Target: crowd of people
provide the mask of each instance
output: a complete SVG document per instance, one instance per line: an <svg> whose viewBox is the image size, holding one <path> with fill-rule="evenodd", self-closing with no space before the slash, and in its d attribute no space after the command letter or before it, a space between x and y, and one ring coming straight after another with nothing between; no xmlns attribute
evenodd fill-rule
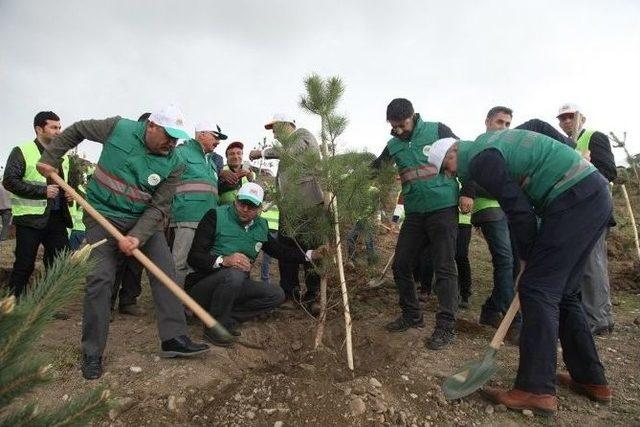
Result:
<svg viewBox="0 0 640 427"><path fill-rule="evenodd" d="M609 139L602 133L584 128L585 113L573 103L560 106L557 118L564 135L549 124L534 118L511 130L513 110L500 106L489 109L483 133L474 141L462 141L443 123L425 120L407 99L397 97L388 105L386 115L392 134L383 152L371 163L372 179L385 164L396 164L401 187L401 208L393 218L401 223L393 263L393 275L399 299L400 316L385 326L389 334L425 327L421 298L434 291L438 304L434 329L425 345L436 352L455 341L458 310L468 308L473 287L469 247L473 225L481 231L492 257L493 290L482 306L479 323L497 328L518 291L522 310L509 328L508 341L520 347L520 365L513 390L484 389L487 397L508 407L551 414L556 412L555 386L557 381L599 402L611 401L611 393L592 336L614 330L607 269L606 228L614 224L609 183L617 177ZM17 297L27 291L40 244L44 247L45 269L61 249L107 239L107 243L95 248L90 256L98 261L86 281L82 327L82 374L89 380L102 376L102 359L114 310L137 317L146 314L136 302L141 292L142 266L130 255L139 248L231 333L222 335L219 329L203 327L203 339L216 346L231 347L241 333L240 323L272 310L289 300L316 314L320 279L311 262L329 255L330 248L313 239L287 234L284 226L292 217L265 200L265 189L256 182L257 172L244 158L244 144L237 140L227 145L224 158L214 150L227 137L218 125L208 121L197 123L193 139L185 129L181 111L172 105L131 120L120 117L75 122L63 131L60 118L51 111L38 112L33 121L35 138L13 148L4 170L3 185L10 194L10 207L3 201L3 238L6 234L5 212L11 212L16 230L15 260L9 285ZM167 288L150 273L149 277L163 357L191 357L211 350L208 344L190 340L185 317L190 314ZM321 156L317 139L288 115L278 113L266 126L279 141L287 140L288 155ZM274 183L281 197L298 197L305 206L322 206L324 193L313 173L293 176L282 161ZM50 178L56 172L125 236L120 241L113 238ZM349 262L354 261L357 236L364 234L370 263L377 261L369 220L377 211L371 208L357 220L347 238ZM103 144L97 164L74 165L79 159L67 154L85 139ZM283 153L279 146L248 152L249 159L279 159ZM281 283L270 283L269 257L277 258ZM568 373L555 374L558 338ZM250 269L263 252L261 281L250 278ZM377 197L374 182L361 190ZM300 265L304 268L304 287L299 280Z"/></svg>

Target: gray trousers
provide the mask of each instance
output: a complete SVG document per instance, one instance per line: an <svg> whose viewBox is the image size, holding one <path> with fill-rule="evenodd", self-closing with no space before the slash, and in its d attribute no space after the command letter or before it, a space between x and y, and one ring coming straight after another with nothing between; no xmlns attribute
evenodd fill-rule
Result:
<svg viewBox="0 0 640 427"><path fill-rule="evenodd" d="M610 297L610 285L608 271L607 246L606 242L607 232L605 232L598 240L587 260L581 286L581 301L589 325L592 331L598 328L612 326L614 322Z"/></svg>
<svg viewBox="0 0 640 427"><path fill-rule="evenodd" d="M190 250L193 240L196 231L194 227L178 225L173 228L174 234L174 238L172 250L172 255L176 270L176 281L180 286L184 287L184 282L187 275L193 271L187 263L188 254Z"/></svg>
<svg viewBox="0 0 640 427"><path fill-rule="evenodd" d="M91 254L91 258L97 262L93 271L87 277L84 305L82 340L82 349L84 354L94 356L101 356L104 351L107 341L110 319L110 310L111 298L116 272L125 259L125 255L118 249L117 241L98 225L94 223L88 225L86 238L88 243L92 244L104 238L108 238L107 242L94 249ZM149 273L149 280L156 311L157 328L162 342L188 333L183 308L177 297L154 276ZM176 277L172 258L164 234L158 231L140 248L151 260L171 278ZM135 223L125 223L117 221L110 221L125 234Z"/></svg>

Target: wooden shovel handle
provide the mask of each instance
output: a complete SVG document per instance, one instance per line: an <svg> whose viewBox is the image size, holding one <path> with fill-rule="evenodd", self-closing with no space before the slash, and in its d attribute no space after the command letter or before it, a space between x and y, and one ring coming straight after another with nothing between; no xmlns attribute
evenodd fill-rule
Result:
<svg viewBox="0 0 640 427"><path fill-rule="evenodd" d="M194 300L178 285L146 256L139 249L135 249L132 254L148 271L156 277L184 304L209 328L213 327L219 323ZM51 173L50 178L63 189L65 193L70 194L77 203L105 229L118 241L122 240L125 236L112 224L85 200L56 173Z"/></svg>
<svg viewBox="0 0 640 427"><path fill-rule="evenodd" d="M520 293L516 292L509 308L503 318L492 340L489 345L492 349L498 350L506 335L508 330L512 323L515 316L520 308L519 294ZM516 279L515 288L517 291L520 280L525 268L523 265Z"/></svg>

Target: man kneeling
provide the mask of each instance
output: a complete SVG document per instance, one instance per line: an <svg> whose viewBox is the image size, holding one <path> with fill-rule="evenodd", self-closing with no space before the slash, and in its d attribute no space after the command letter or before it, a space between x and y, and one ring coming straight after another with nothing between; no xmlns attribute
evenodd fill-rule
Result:
<svg viewBox="0 0 640 427"><path fill-rule="evenodd" d="M269 235L267 221L259 216L264 195L264 191L258 184L249 182L241 187L233 204L220 206L208 211L198 225L188 257L188 263L195 271L187 276L184 288L199 304L205 308L235 336L241 335L237 328L238 322L245 321L271 310L281 304L285 298L282 288L252 280L249 275L252 263L256 258L261 249L276 259L284 258L293 263L300 263L321 258L327 249L308 250L306 254L299 250L282 245ZM215 345L227 347L233 345L234 341L221 336L212 329L205 329L204 337Z"/></svg>

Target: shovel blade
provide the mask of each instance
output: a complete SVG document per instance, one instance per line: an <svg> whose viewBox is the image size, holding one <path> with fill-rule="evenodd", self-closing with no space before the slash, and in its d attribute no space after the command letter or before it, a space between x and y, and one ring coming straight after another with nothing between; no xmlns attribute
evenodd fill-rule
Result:
<svg viewBox="0 0 640 427"><path fill-rule="evenodd" d="M446 398L450 400L459 399L473 393L481 387L494 375L497 370L494 361L496 351L490 348L485 354L483 360L476 360L466 364L454 374L446 379L442 386L443 392Z"/></svg>

